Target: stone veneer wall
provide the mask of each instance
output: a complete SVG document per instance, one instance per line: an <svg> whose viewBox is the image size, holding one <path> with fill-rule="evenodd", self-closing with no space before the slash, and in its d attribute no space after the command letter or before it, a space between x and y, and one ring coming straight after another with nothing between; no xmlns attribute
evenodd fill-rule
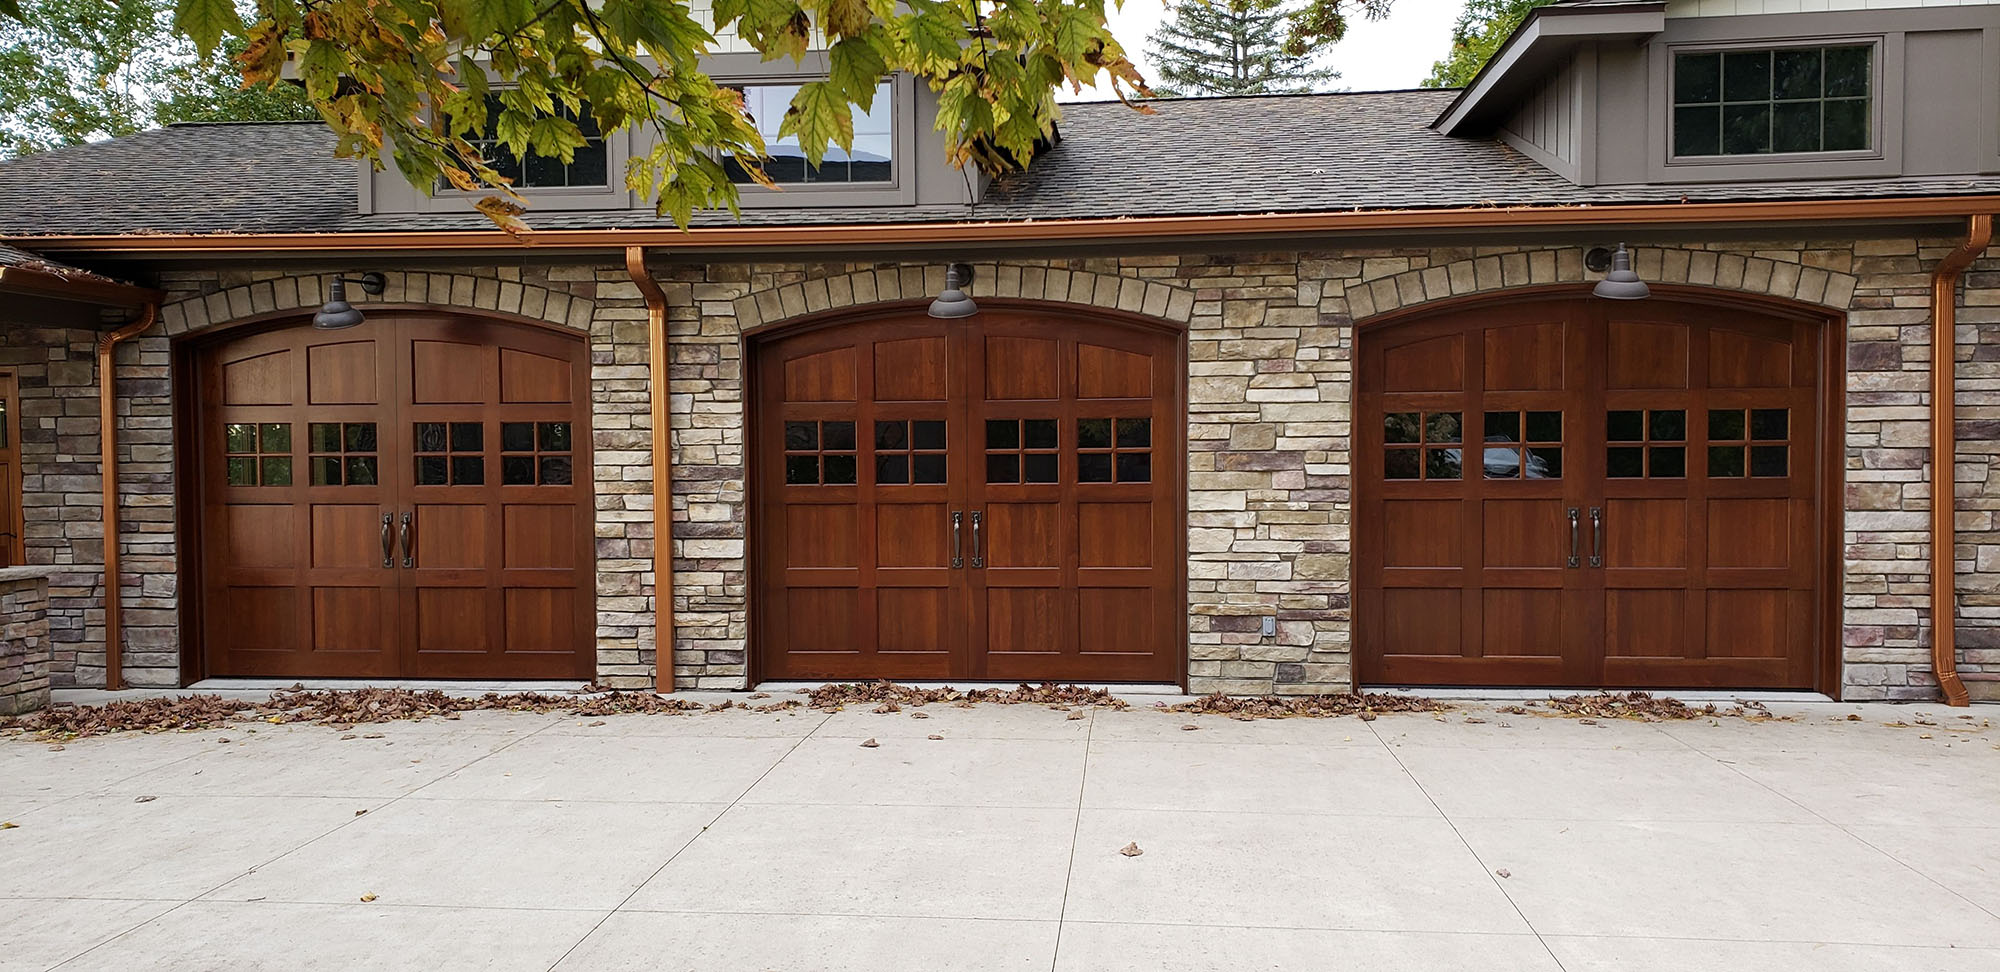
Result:
<svg viewBox="0 0 2000 972"><path fill-rule="evenodd" d="M52 650L47 616L48 596L46 570L32 567L0 568L0 716L21 714L45 708L50 699Z"/></svg>
<svg viewBox="0 0 2000 972"><path fill-rule="evenodd" d="M1579 246L1539 248L1393 248L1002 261L981 264L975 295L1016 295L1136 311L1189 326L1190 677L1194 691L1300 693L1344 689L1351 683L1348 576L1348 451L1354 322L1422 301L1528 285L1586 280ZM1858 698L1930 697L1936 688L1928 666L1927 271L1954 240L1740 242L1635 251L1645 279L1776 295L1847 310L1849 348L1843 644L1847 695ZM932 296L943 282L937 264L728 264L655 266L670 303L670 403L675 440L675 671L682 687L727 688L744 684L748 640L742 330L833 307ZM389 299L501 310L552 319L591 334L598 502L600 680L629 688L647 684L653 662L650 481L643 303L620 267L524 266L393 274ZM158 329L120 349L121 447L125 454L128 678L140 685L177 679L168 337L275 308L315 306L324 282L266 271L169 273L175 297ZM2000 444L2000 374L1982 363L2000 340L2000 275L1990 257L1970 274L1961 317L1960 576L1966 671L2000 673ZM101 563L85 532L95 517L95 437L85 373L70 393L23 389L23 411L55 448L23 456L28 477L68 476L40 487L29 514L31 561ZM59 681L101 683L101 659L83 625L91 610L87 588L60 607L78 618L59 633ZM50 336L54 363L88 368L87 343ZM1276 611L1278 636L1259 638L1255 618ZM82 521L76 536L50 536L52 523Z"/></svg>
<svg viewBox="0 0 2000 972"><path fill-rule="evenodd" d="M1446 297L1586 279L1579 246L1562 247L1411 248L1007 261L978 264L975 295L1019 296L1124 309L1185 323L1189 329L1190 688L1195 691L1306 693L1346 689L1351 683L1349 572L1349 444L1354 326L1382 313ZM1645 279L1784 297L1848 312L1849 347L1843 649L1846 695L1857 698L1930 697L1936 692L1928 658L1927 269L1956 243L1949 240L1814 240L1639 248L1636 267ZM743 596L741 330L830 308L930 296L941 282L936 264L785 264L676 267L661 274L691 288L687 305L676 301L673 406L676 429L699 429L701 449L678 449L676 502L701 511L702 536L680 546L676 596L687 600L674 660L684 685L740 686L747 638ZM1972 277L1962 321L1999 321L1976 308L2000 302L1991 273ZM1981 480L1962 491L1960 504L2000 506L2000 479L1990 488ZM1990 515L1960 527L1990 529L1989 567L2000 579L2000 527ZM1256 618L1274 612L1281 620L1276 638L1259 637ZM1968 670L2000 662L1975 650L1966 654ZM2000 630L2000 596L1994 597L1992 623Z"/></svg>

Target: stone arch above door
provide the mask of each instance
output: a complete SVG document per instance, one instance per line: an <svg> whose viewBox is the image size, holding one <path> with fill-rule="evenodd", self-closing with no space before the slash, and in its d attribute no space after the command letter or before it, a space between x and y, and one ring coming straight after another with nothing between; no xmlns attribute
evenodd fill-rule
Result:
<svg viewBox="0 0 2000 972"><path fill-rule="evenodd" d="M466 311L485 310L531 318L578 330L589 330L595 308L591 299L529 283L463 273L434 273L385 271L386 288L382 295L365 295L365 301L388 304L427 304ZM323 304L334 273L275 277L187 298L161 306L160 330L169 337L176 337L233 321L286 311L316 308ZM351 294L350 298L362 303L363 295Z"/></svg>
<svg viewBox="0 0 2000 972"><path fill-rule="evenodd" d="M1595 281L1600 275L1583 268L1583 247L1477 256L1389 275L1347 287L1350 314L1356 322L1434 301L1519 288ZM1689 285L1785 299L1845 311L1859 282L1852 274L1790 262L1701 249L1638 247L1632 249L1635 271L1648 283Z"/></svg>
<svg viewBox="0 0 2000 972"><path fill-rule="evenodd" d="M974 284L969 290L973 297L1020 298L1122 311L1182 324L1190 322L1196 302L1193 291L1167 283L1135 277L1064 269L987 263L974 265ZM943 288L945 267L942 263L928 266L905 266L834 274L762 289L735 299L732 306L741 329L748 330L827 310L933 297Z"/></svg>

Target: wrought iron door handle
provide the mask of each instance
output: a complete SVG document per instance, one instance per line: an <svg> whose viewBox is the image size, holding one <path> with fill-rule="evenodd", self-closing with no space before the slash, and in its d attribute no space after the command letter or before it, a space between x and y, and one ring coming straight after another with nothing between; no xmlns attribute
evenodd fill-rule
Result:
<svg viewBox="0 0 2000 972"><path fill-rule="evenodd" d="M972 538L972 548L971 567L976 568L983 568L981 524L982 526L982 513L974 510L971 514Z"/></svg>
<svg viewBox="0 0 2000 972"><path fill-rule="evenodd" d="M384 568L391 568L395 567L392 534L392 526L393 514L385 512L381 517L380 539L382 550Z"/></svg>
<svg viewBox="0 0 2000 972"><path fill-rule="evenodd" d="M413 513L405 512L401 516L401 532L402 566L408 568L413 566L413 560L411 550Z"/></svg>
<svg viewBox="0 0 2000 972"><path fill-rule="evenodd" d="M962 512L954 511L950 514L951 534L951 545L950 568L955 569L963 567L963 558L961 554L961 543L960 534L964 516Z"/></svg>
<svg viewBox="0 0 2000 972"><path fill-rule="evenodd" d="M1580 512L1578 508L1573 507L1566 509L1569 523L1570 541L1569 554L1567 560L1567 567L1572 568L1578 567L1580 562L1579 552L1580 532Z"/></svg>
<svg viewBox="0 0 2000 972"><path fill-rule="evenodd" d="M1603 512L1601 507L1591 507L1589 511L1592 526L1593 538L1592 554L1589 560L1589 565L1594 568L1602 566L1603 562L1602 552L1603 546Z"/></svg>

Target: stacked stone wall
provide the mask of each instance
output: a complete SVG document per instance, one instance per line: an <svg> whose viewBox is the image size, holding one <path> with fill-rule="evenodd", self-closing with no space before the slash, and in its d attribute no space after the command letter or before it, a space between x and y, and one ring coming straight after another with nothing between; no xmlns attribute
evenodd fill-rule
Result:
<svg viewBox="0 0 2000 972"><path fill-rule="evenodd" d="M1351 686L1350 451L1354 331L1389 312L1441 299L1528 286L1587 282L1580 245L1556 247L1418 247L1006 260L978 264L975 296L1013 296L1145 313L1188 329L1189 680L1194 691L1309 693ZM1841 598L1844 693L1855 698L1925 697L1936 692L1928 661L1928 271L1955 240L1772 241L1636 249L1636 267L1646 279L1788 298L1846 313L1847 398ZM738 688L749 675L744 331L827 309L930 297L943 285L938 263L657 263L653 273L668 295L673 443L674 671L682 687ZM649 684L654 660L650 440L644 306L621 266L457 267L393 274L386 300L493 310L549 320L590 334L596 465L600 680L627 688ZM158 328L120 350L128 678L138 685L178 681L169 341L226 321L319 302L326 278L267 271L168 273L164 282L174 293ZM22 393L40 448L23 460L42 514L30 513L31 546L40 530L39 563L77 564L84 606L55 625L59 678L84 685L101 680L101 651L89 634L88 565L102 561L84 524L95 522L94 388L87 370L89 332L41 335L49 366L71 365ZM2000 672L2000 435L2000 317L2000 267L1990 257L1969 273L1960 317L1959 598L1967 672ZM1262 637L1259 618L1277 615L1278 635Z"/></svg>

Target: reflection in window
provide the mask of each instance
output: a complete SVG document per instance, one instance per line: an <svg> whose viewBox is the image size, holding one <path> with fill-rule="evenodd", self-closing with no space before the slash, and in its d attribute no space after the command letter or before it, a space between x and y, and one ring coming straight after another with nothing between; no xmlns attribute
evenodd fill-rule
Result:
<svg viewBox="0 0 2000 972"><path fill-rule="evenodd" d="M416 464L415 479L417 485L483 485L485 481L484 450L484 426L478 422L420 422L413 425Z"/></svg>
<svg viewBox="0 0 2000 972"><path fill-rule="evenodd" d="M1673 155L1690 157L1867 150L1871 146L1871 45L1846 45L1676 54L1674 61Z"/></svg>
<svg viewBox="0 0 2000 972"><path fill-rule="evenodd" d="M891 83L882 81L869 110L854 109L852 151L831 144L818 168L809 165L795 135L779 136L780 125L800 86L775 84L741 86L746 112L765 141L767 156L762 165L766 174L779 185L838 183L885 183L893 180L893 99ZM732 182L740 184L753 183L748 173L733 156L725 156L722 163Z"/></svg>
<svg viewBox="0 0 2000 972"><path fill-rule="evenodd" d="M347 485L372 486L379 485L376 423L313 423L309 424L308 438L310 481L313 486L336 486Z"/></svg>
<svg viewBox="0 0 2000 972"><path fill-rule="evenodd" d="M1151 481L1151 424L1148 418L1129 417L1125 418L1086 418L1077 420L1078 467L1077 480L1081 483L1142 483Z"/></svg>
<svg viewBox="0 0 2000 972"><path fill-rule="evenodd" d="M225 472L227 484L231 486L292 486L291 428L289 423L225 423Z"/></svg>
<svg viewBox="0 0 2000 972"><path fill-rule="evenodd" d="M1484 453L1482 461L1484 477L1490 479L1559 479L1562 473L1562 413L1558 411L1484 412Z"/></svg>
<svg viewBox="0 0 2000 972"><path fill-rule="evenodd" d="M502 422L501 427L501 469L503 485L570 485L573 481L573 465L571 453L571 425L567 422Z"/></svg>
<svg viewBox="0 0 2000 972"><path fill-rule="evenodd" d="M1384 415L1384 474L1387 479L1457 480L1462 476L1462 412L1391 412Z"/></svg>

